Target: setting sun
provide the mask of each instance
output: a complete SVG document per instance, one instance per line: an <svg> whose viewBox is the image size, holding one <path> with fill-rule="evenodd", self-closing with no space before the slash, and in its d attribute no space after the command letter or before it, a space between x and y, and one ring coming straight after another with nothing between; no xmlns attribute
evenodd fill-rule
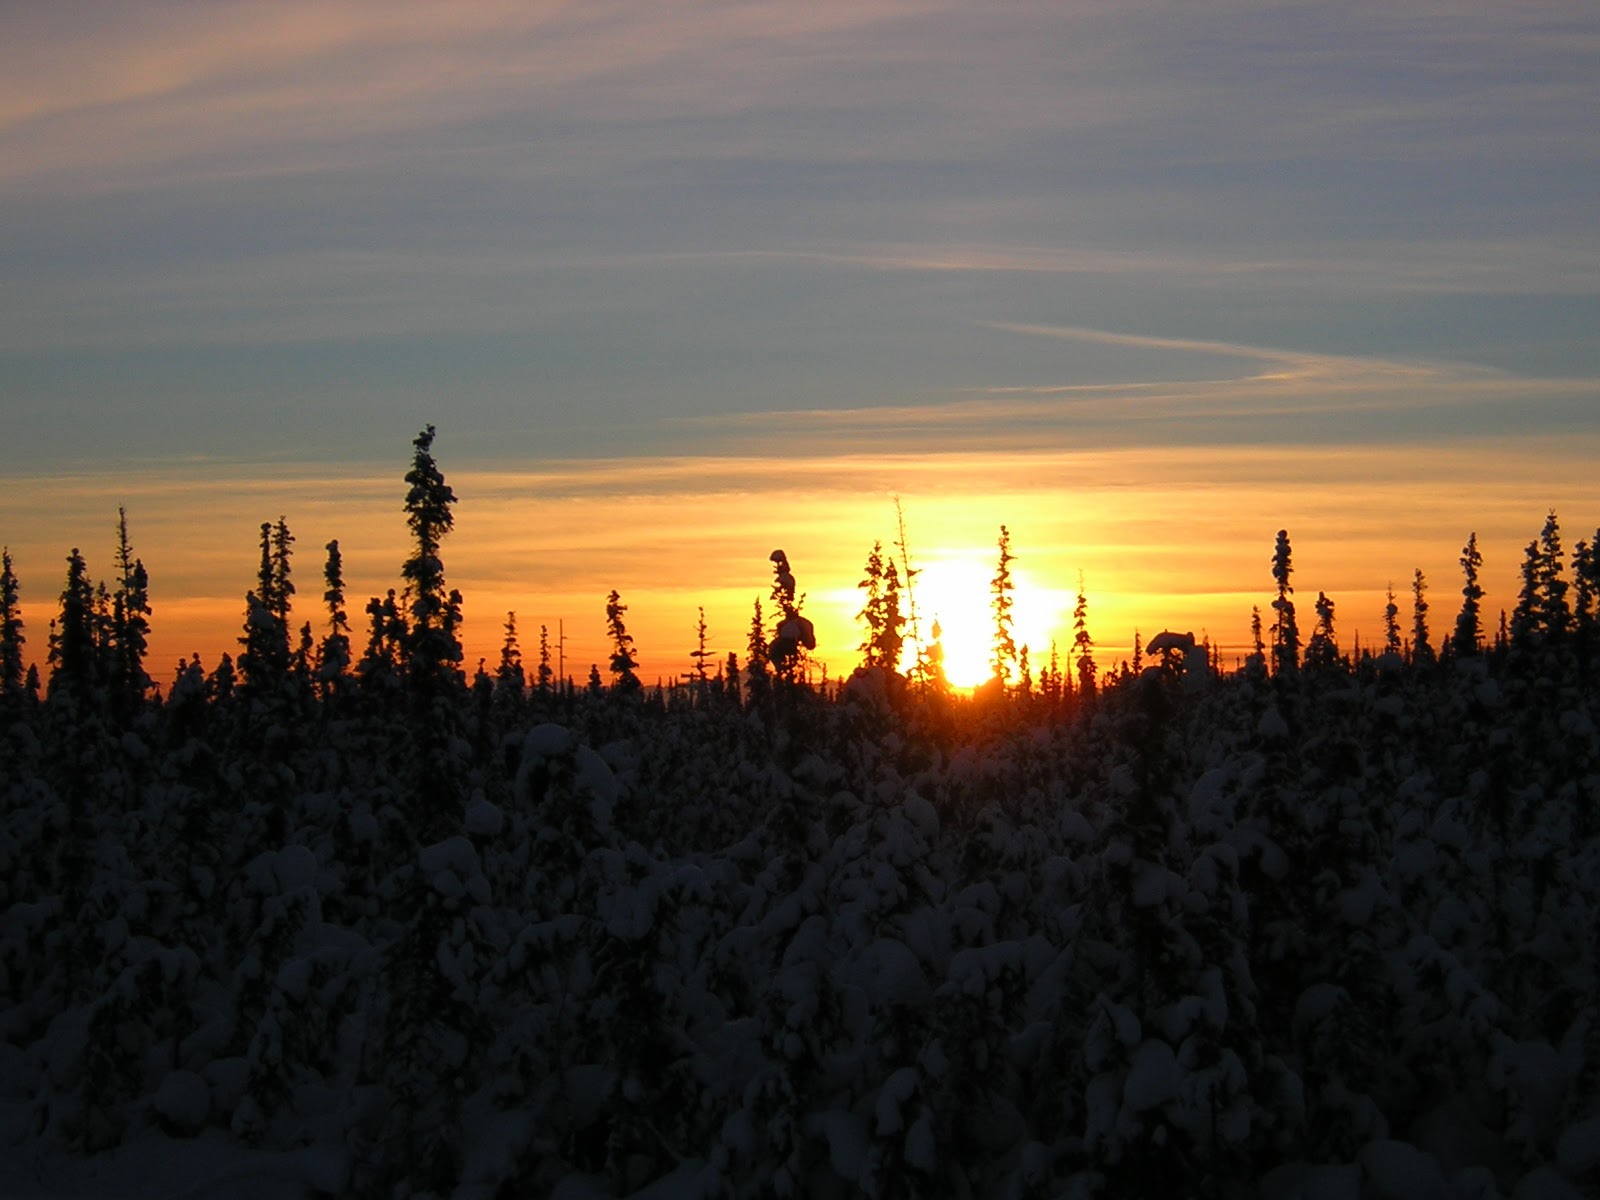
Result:
<svg viewBox="0 0 1600 1200"><path fill-rule="evenodd" d="M995 628L992 592L997 550L951 553L920 566L913 585L921 636L931 642L933 622L938 621L946 675L954 687L973 688L991 677ZM1062 638L1058 630L1063 611L1057 592L1035 582L1025 570L1012 563L1014 636L1018 649L1028 645L1034 675L1047 660L1051 638Z"/></svg>

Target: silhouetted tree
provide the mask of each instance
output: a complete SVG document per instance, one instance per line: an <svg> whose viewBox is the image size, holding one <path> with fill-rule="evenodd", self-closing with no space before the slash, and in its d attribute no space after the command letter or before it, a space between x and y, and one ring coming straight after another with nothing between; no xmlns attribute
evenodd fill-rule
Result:
<svg viewBox="0 0 1600 1200"><path fill-rule="evenodd" d="M1484 592L1479 582L1479 574L1482 564L1482 557L1476 546L1475 531L1470 534L1459 561L1463 571L1463 604L1457 619L1453 636L1454 649L1457 656L1464 657L1478 654L1482 644L1482 634L1480 610Z"/></svg>
<svg viewBox="0 0 1600 1200"><path fill-rule="evenodd" d="M436 429L430 424L413 440L414 452L411 470L403 477L409 487L404 504L408 526L414 538L414 551L402 565L402 574L407 583L410 623L406 644L410 678L428 690L446 687L460 677L457 668L464 655L456 634L461 618L461 593L447 588L441 554L442 539L453 529L452 507L457 500L430 452Z"/></svg>
<svg viewBox="0 0 1600 1200"><path fill-rule="evenodd" d="M801 614L805 596L797 594L797 584L785 551L778 549L771 552L769 560L773 565L774 576L771 598L776 608L773 634L765 649L766 658L777 678L792 682L800 673L805 651L814 649L816 644L812 623Z"/></svg>
<svg viewBox="0 0 1600 1200"><path fill-rule="evenodd" d="M94 695L99 682L100 653L96 631L95 590L79 549L74 547L68 557L67 579L60 600L60 614L53 626L48 659L51 670L49 694L51 700L70 697L82 703Z"/></svg>
<svg viewBox="0 0 1600 1200"><path fill-rule="evenodd" d="M1323 592L1319 591L1315 607L1317 622L1307 648L1306 659L1308 664L1326 670L1338 667L1338 649L1334 627L1335 602Z"/></svg>
<svg viewBox="0 0 1600 1200"><path fill-rule="evenodd" d="M1272 564L1273 576L1278 586L1277 596L1272 605L1277 615L1272 629L1274 666L1276 672L1292 671L1298 667L1300 644L1294 603L1291 598L1294 590L1290 582L1293 570L1291 544L1286 530L1280 530L1277 535Z"/></svg>
<svg viewBox="0 0 1600 1200"><path fill-rule="evenodd" d="M1009 528L1001 524L998 542L998 559L996 573L991 582L991 607L994 614L995 624L991 665L994 679L1002 689L1008 684L1015 670L1017 651L1014 636L1014 586L1011 575L1011 563L1015 560L1010 551Z"/></svg>
<svg viewBox="0 0 1600 1200"><path fill-rule="evenodd" d="M610 664L614 690L626 694L636 693L641 686L635 670L637 663L634 653L634 639L627 631L623 619L628 607L621 603L619 594L614 588L607 597L606 614L607 631L612 645Z"/></svg>
<svg viewBox="0 0 1600 1200"><path fill-rule="evenodd" d="M707 649L707 634L708 630L703 606L699 606L696 628L696 648L689 653L693 662L692 673L699 693L703 694L709 678L707 660L714 655Z"/></svg>
<svg viewBox="0 0 1600 1200"><path fill-rule="evenodd" d="M523 699L526 689L526 679L517 632L515 611L508 611L504 627L504 637L494 682L495 694L518 700Z"/></svg>
<svg viewBox="0 0 1600 1200"><path fill-rule="evenodd" d="M539 657L537 672L537 686L541 695L548 695L551 690L554 673L552 668L548 628L546 624L540 624L540 634Z"/></svg>
<svg viewBox="0 0 1600 1200"><path fill-rule="evenodd" d="M1385 607L1383 611L1383 623L1385 634L1385 652L1399 654L1402 649L1402 640L1399 622L1399 609L1391 581L1387 586Z"/></svg>
<svg viewBox="0 0 1600 1200"><path fill-rule="evenodd" d="M764 693L769 676L768 665L768 646L760 597L754 600L753 616L747 639L747 651L745 671L747 694L752 699Z"/></svg>
<svg viewBox="0 0 1600 1200"><path fill-rule="evenodd" d="M1413 597L1412 651L1413 662L1422 665L1432 663L1436 657L1430 642L1430 633L1427 618L1429 607L1426 597L1426 581L1421 568L1414 570L1412 589Z"/></svg>
<svg viewBox="0 0 1600 1200"><path fill-rule="evenodd" d="M1543 634L1552 641L1560 641L1568 632L1571 625L1571 612L1568 600L1569 585L1563 574L1565 566L1557 514L1550 509L1539 538L1538 566L1539 622Z"/></svg>
<svg viewBox="0 0 1600 1200"><path fill-rule="evenodd" d="M1594 541L1579 540L1575 545L1572 558L1573 582L1573 616L1580 663L1586 671L1600 650L1600 606L1600 555L1596 552L1600 543L1600 530L1596 530Z"/></svg>
<svg viewBox="0 0 1600 1200"><path fill-rule="evenodd" d="M243 675L246 694L259 698L278 690L289 674L290 656L287 616L292 585L289 581L289 546L292 541L281 517L278 532L269 521L260 525L260 559L257 588L247 592L245 621L238 666Z"/></svg>
<svg viewBox="0 0 1600 1200"><path fill-rule="evenodd" d="M1085 697L1092 696L1096 690L1096 665L1092 652L1093 642L1087 627L1087 600L1083 579L1080 573L1073 623L1075 664L1080 694Z"/></svg>
<svg viewBox="0 0 1600 1200"><path fill-rule="evenodd" d="M903 645L904 618L900 612L898 571L892 558L885 560L880 542L875 542L866 562L865 577L856 585L867 593L863 609L856 615L867 627L866 637L858 648L863 653L863 667L880 667L889 671L897 671Z"/></svg>
<svg viewBox="0 0 1600 1200"><path fill-rule="evenodd" d="M345 607L344 582L342 572L342 557L337 539L326 543L327 556L324 571L325 589L323 599L329 615L328 631L319 648L317 678L326 695L335 688L350 667L352 654L350 639L351 629Z"/></svg>
<svg viewBox="0 0 1600 1200"><path fill-rule="evenodd" d="M151 611L148 595L148 576L142 561L132 556L125 509L119 506L118 541L116 556L117 579L112 598L111 635L109 648L113 690L118 706L126 716L144 701L152 683L144 667L150 629L149 618Z"/></svg>
<svg viewBox="0 0 1600 1200"><path fill-rule="evenodd" d="M21 614L19 581L14 572L12 558L7 547L0 554L0 696L19 697L24 693L26 671L23 654L26 639L23 632L24 624Z"/></svg>

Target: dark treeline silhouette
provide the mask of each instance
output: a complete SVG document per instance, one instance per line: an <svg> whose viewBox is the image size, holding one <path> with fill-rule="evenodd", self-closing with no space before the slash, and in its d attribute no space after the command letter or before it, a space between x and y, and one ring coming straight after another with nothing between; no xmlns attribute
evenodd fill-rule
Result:
<svg viewBox="0 0 1600 1200"><path fill-rule="evenodd" d="M1319 591L1302 628L1287 530L1262 562L1272 623L1253 613L1253 652L1233 671L1191 634L1134 635L1133 662L1099 668L1081 579L1066 670L1054 648L1038 673L1012 632L1010 532L1000 528L991 683L963 698L944 681L938 631L915 637L915 580L902 521L894 555L875 543L863 567L860 664L845 680L816 678L814 631L788 555L772 552L770 594L756 599L744 653L717 660L701 613L682 678L646 686L621 594L603 598L610 657L578 688L553 668L547 626L530 667L511 612L497 665L467 673L443 557L456 497L433 459L431 425L416 437L403 505L414 542L398 587L365 603L366 631L352 627L338 541L326 544L319 618L295 624L294 541L285 518L264 522L236 658L185 659L163 693L145 672L150 583L120 512L113 580L98 585L73 549L42 679L30 669L10 553L0 569L0 1045L10 1136L44 1165L150 1138L219 1134L323 1194L626 1194L668 1177L705 1195L1403 1194L1582 1194L1600 1185L1600 946L1600 580L1592 541L1565 556L1554 512L1528 547L1515 608L1486 630L1475 535L1462 548L1462 607L1441 627L1417 570L1408 636L1391 586L1380 645L1343 644L1335 599Z"/></svg>

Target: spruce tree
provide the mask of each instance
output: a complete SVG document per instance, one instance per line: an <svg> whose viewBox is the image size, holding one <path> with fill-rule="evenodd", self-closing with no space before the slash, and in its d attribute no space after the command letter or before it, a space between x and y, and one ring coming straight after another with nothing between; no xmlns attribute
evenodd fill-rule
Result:
<svg viewBox="0 0 1600 1200"><path fill-rule="evenodd" d="M48 661L51 668L49 699L71 697L83 702L92 697L99 682L100 655L96 629L95 591L79 549L74 547L68 557L67 579L60 600L60 613L51 635Z"/></svg>
<svg viewBox="0 0 1600 1200"><path fill-rule="evenodd" d="M1003 690L1014 673L1017 660L1017 649L1014 638L1014 586L1011 575L1011 563L1015 560L1010 551L1009 528L1001 524L998 542L998 559L996 573L991 582L992 608L995 619L995 625L991 663L993 678Z"/></svg>
<svg viewBox="0 0 1600 1200"><path fill-rule="evenodd" d="M1430 642L1430 633L1427 618L1429 606L1426 596L1426 581L1421 568L1415 568L1412 587L1413 597L1412 652L1414 662L1421 665L1432 663L1436 657Z"/></svg>
<svg viewBox="0 0 1600 1200"><path fill-rule="evenodd" d="M1073 623L1075 663L1080 694L1085 697L1093 696L1096 689L1096 664L1092 654L1093 642L1087 627L1087 600L1082 575L1080 571Z"/></svg>
<svg viewBox="0 0 1600 1200"><path fill-rule="evenodd" d="M24 694L26 683L26 668L22 649L26 643L20 605L20 588L18 579L14 572L12 558L7 547L0 551L0 696L15 698Z"/></svg>
<svg viewBox="0 0 1600 1200"><path fill-rule="evenodd" d="M1568 600L1569 583L1563 575L1565 565L1557 516L1554 510L1550 510L1539 538L1538 571L1538 584L1540 603L1539 623L1545 636L1552 641L1559 641L1568 633L1571 625L1571 612Z"/></svg>
<svg viewBox="0 0 1600 1200"><path fill-rule="evenodd" d="M706 623L704 607L699 605L696 629L696 649L690 652L690 656L693 661L692 673L699 693L703 694L709 679L707 660L713 653L707 649L707 636L708 628Z"/></svg>
<svg viewBox="0 0 1600 1200"><path fill-rule="evenodd" d="M494 682L495 693L521 700L526 692L526 676L523 665L517 631L515 611L508 611L504 628L504 637Z"/></svg>
<svg viewBox="0 0 1600 1200"><path fill-rule="evenodd" d="M148 576L142 561L132 556L125 509L119 506L118 543L116 558L117 579L112 601L110 650L113 690L118 704L124 713L132 712L144 701L152 682L144 667L150 629L149 618L151 611L148 596Z"/></svg>
<svg viewBox="0 0 1600 1200"><path fill-rule="evenodd" d="M1402 644L1399 621L1399 610L1391 580L1386 591L1386 602L1383 614L1383 622L1385 633L1385 652L1400 655Z"/></svg>
<svg viewBox="0 0 1600 1200"><path fill-rule="evenodd" d="M1452 640L1455 653L1459 658L1479 654L1482 641L1481 614L1481 601L1484 593L1478 579L1483 559L1476 546L1475 531L1470 534L1459 561L1463 571L1463 605L1458 615Z"/></svg>
<svg viewBox="0 0 1600 1200"><path fill-rule="evenodd" d="M456 680L464 652L455 634L460 622L461 598L459 592L447 588L441 554L442 539L453 529L452 507L457 500L430 452L436 431L430 423L413 441L414 452L411 470L403 477L409 488L404 503L409 528L416 542L413 554L402 564L402 574L407 583L410 622L405 645L411 679L427 688L446 685Z"/></svg>
<svg viewBox="0 0 1600 1200"><path fill-rule="evenodd" d="M606 615L607 630L612 646L610 665L614 690L625 695L639 692L641 685L635 671L637 661L634 655L634 638L627 632L624 619L628 607L621 603L619 592L614 589L607 596Z"/></svg>
<svg viewBox="0 0 1600 1200"><path fill-rule="evenodd" d="M325 589L323 599L329 615L328 632L321 644L318 654L318 680L326 692L336 689L351 663L350 625L345 608L345 596L341 554L338 541L334 539L326 544L327 557L324 570Z"/></svg>
<svg viewBox="0 0 1600 1200"><path fill-rule="evenodd" d="M546 696L551 692L554 675L554 671L551 665L550 645L547 625L541 623L540 630L539 657L537 671L537 687L540 694Z"/></svg>
<svg viewBox="0 0 1600 1200"><path fill-rule="evenodd" d="M1278 615L1272 629L1273 639L1274 670L1279 673L1296 670L1299 664L1300 643L1294 603L1290 598L1294 590L1290 582L1292 568L1290 540L1286 530L1279 530L1277 536L1272 563L1273 575L1279 589L1272 606Z"/></svg>
<svg viewBox="0 0 1600 1200"><path fill-rule="evenodd" d="M1600 649L1600 613L1596 612L1600 604L1600 563L1597 559L1596 547L1600 545L1600 530L1597 529L1594 541L1579 540L1575 545L1572 558L1573 582L1573 618L1580 663L1586 671Z"/></svg>
<svg viewBox="0 0 1600 1200"><path fill-rule="evenodd" d="M1315 606L1317 622L1307 648L1307 664L1329 670L1338 664L1338 651L1334 627L1335 602L1320 590Z"/></svg>
<svg viewBox="0 0 1600 1200"><path fill-rule="evenodd" d="M289 535L281 517L276 532L272 523L264 521L260 527L260 559L257 588L247 592L244 631L239 640L242 648L238 661L248 695L259 697L275 692L287 678L290 665L289 631L287 622L288 596L293 586L289 581Z"/></svg>

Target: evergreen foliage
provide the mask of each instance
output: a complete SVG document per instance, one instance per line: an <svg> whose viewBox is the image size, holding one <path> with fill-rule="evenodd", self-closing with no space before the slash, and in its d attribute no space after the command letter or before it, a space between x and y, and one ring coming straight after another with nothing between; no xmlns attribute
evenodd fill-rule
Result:
<svg viewBox="0 0 1600 1200"><path fill-rule="evenodd" d="M1476 544L1475 531L1470 534L1459 561L1463 571L1463 605L1457 619L1453 639L1454 651L1457 657L1469 657L1478 654L1482 648L1481 602L1484 593L1478 579L1483 560Z"/></svg>
<svg viewBox="0 0 1600 1200"><path fill-rule="evenodd" d="M606 608L606 625L612 646L610 665L614 689L621 693L627 694L639 692L641 685L636 673L637 662L634 652L634 639L627 631L623 619L628 607L621 602L619 593L614 589L608 594Z"/></svg>
<svg viewBox="0 0 1600 1200"><path fill-rule="evenodd" d="M996 572L991 582L991 602L995 623L991 664L995 684L1002 690L1008 685L1015 671L1017 656L1017 649L1014 637L1014 584L1011 577L1011 563L1015 560L1010 551L1010 535L1007 527L1001 524L998 542L998 558Z"/></svg>
<svg viewBox="0 0 1600 1200"><path fill-rule="evenodd" d="M13 699L21 696L25 690L26 672L23 648L26 642L20 604L20 584L14 572L9 546L0 551L0 698Z"/></svg>
<svg viewBox="0 0 1600 1200"><path fill-rule="evenodd" d="M1272 564L1273 577L1277 585L1277 596L1272 606L1277 615L1272 628L1274 671L1280 674L1296 670L1299 664L1300 642L1294 602L1291 598L1294 590L1290 580L1293 572L1290 540L1286 530L1278 530Z"/></svg>

